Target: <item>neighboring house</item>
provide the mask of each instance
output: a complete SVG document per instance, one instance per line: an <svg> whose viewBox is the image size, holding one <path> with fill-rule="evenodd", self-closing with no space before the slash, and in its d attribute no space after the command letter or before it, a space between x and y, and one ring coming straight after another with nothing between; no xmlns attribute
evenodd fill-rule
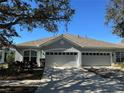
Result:
<svg viewBox="0 0 124 93"><path fill-rule="evenodd" d="M36 61L40 67L40 60L45 59L45 65L47 66L72 67L91 66L109 66L113 64L113 63L120 62L124 61L124 46L110 43L96 40L88 38L84 38L79 36L67 34L64 34L54 37L47 38L33 41L22 43L17 45L17 49L15 57L16 62L17 61Z"/></svg>

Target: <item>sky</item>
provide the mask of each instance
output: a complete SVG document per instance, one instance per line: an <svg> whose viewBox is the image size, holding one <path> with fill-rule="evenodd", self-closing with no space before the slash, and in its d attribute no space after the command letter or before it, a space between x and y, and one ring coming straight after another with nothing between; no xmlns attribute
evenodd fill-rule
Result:
<svg viewBox="0 0 124 93"><path fill-rule="evenodd" d="M68 32L65 32L63 25L59 27L59 29L58 33L56 33L57 35L61 34L65 34L67 33L77 35L81 35L79 36L91 38L98 40L107 41L105 42L119 43L122 39L118 37L117 36L112 34L112 31L111 26L109 26L105 25L105 19L106 7L108 3L109 0L71 0L71 7L75 9L75 14L72 19L68 27ZM18 43L40 39L42 38L54 36L56 34L48 32L43 29L36 28L38 29L34 29L32 32L24 31L19 31L19 33L21 37L15 38L14 42L17 44Z"/></svg>

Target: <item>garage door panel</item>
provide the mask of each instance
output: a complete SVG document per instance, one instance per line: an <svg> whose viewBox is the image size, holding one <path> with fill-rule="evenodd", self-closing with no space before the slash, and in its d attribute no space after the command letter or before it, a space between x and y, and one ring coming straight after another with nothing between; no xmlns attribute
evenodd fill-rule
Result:
<svg viewBox="0 0 124 93"><path fill-rule="evenodd" d="M60 54L62 55L54 55L54 53L49 53L53 55L46 55L46 66L52 66L65 67L76 67L77 65L76 60L77 62L77 55L66 55L64 54L63 56L61 52Z"/></svg>
<svg viewBox="0 0 124 93"><path fill-rule="evenodd" d="M110 65L110 55L106 54L108 55L82 55L82 65L87 66L106 66Z"/></svg>

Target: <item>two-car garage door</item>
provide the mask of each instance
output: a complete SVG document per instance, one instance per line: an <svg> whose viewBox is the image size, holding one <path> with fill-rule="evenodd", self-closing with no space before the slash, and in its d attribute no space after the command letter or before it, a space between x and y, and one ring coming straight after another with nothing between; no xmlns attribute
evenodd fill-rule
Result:
<svg viewBox="0 0 124 93"><path fill-rule="evenodd" d="M46 66L51 66L64 67L76 67L77 65L77 57L78 53L76 52L46 52Z"/></svg>
<svg viewBox="0 0 124 93"><path fill-rule="evenodd" d="M51 66L66 67L77 67L78 57L79 56L77 52L46 52L46 59L45 57L46 61L46 66ZM82 61L81 59L81 65L84 66L107 66L111 65L111 58L110 53L82 53L81 57Z"/></svg>
<svg viewBox="0 0 124 93"><path fill-rule="evenodd" d="M109 66L111 64L111 60L110 53L82 53L82 65L85 66Z"/></svg>

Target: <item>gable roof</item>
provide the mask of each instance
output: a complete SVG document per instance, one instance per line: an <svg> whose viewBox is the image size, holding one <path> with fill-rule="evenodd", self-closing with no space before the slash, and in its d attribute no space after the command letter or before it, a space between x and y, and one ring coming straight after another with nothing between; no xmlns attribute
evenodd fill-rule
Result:
<svg viewBox="0 0 124 93"><path fill-rule="evenodd" d="M63 38L67 39L76 44L80 46L80 47L87 48L124 48L123 46L116 44L106 42L97 40L94 39L81 37L76 35L67 34L63 34L55 37L53 37L42 39L31 41L18 44L17 45L17 46L30 47L37 47L42 46L42 45L53 41L57 39L58 38Z"/></svg>

